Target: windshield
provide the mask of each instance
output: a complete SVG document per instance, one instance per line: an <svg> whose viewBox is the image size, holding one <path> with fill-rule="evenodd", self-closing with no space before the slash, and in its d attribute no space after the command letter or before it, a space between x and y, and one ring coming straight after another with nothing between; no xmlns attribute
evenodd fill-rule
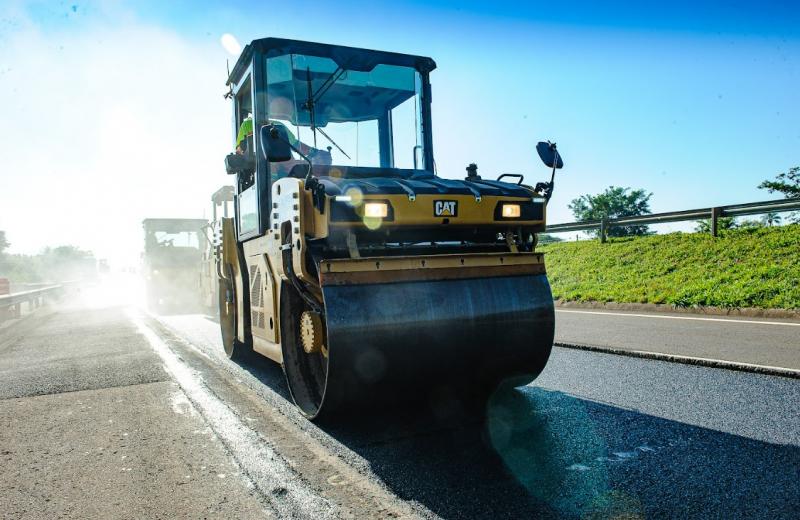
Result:
<svg viewBox="0 0 800 520"><path fill-rule="evenodd" d="M421 83L420 75L414 68L380 64L367 71L360 71L337 65L332 59L295 54L267 58L268 116L271 122L284 124L294 145L310 157L315 164L328 164L351 166L409 168L424 169L422 143L422 125L420 113ZM278 176L291 165L272 165L273 175Z"/></svg>
<svg viewBox="0 0 800 520"><path fill-rule="evenodd" d="M200 249L200 236L198 231L174 231L152 230L147 232L147 238L146 243L148 251L161 248L181 248Z"/></svg>

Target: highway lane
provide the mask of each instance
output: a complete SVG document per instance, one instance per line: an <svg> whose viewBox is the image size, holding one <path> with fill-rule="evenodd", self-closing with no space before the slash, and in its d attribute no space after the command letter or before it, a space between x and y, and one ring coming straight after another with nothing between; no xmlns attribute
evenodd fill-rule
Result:
<svg viewBox="0 0 800 520"><path fill-rule="evenodd" d="M565 343L616 348L626 350L637 350L675 355L785 368L800 370L800 322L787 320L771 320L759 318L741 318L671 313L645 313L567 309L556 309L556 341Z"/></svg>
<svg viewBox="0 0 800 520"><path fill-rule="evenodd" d="M97 306L72 308L33 315L0 335L0 465L4 477L0 482L0 517L21 518L75 517L80 518L193 518L222 517L245 518L274 517L284 518L423 517L432 515L398 499L375 477L367 478L326 447L322 447L304 431L308 425L295 417L292 423L281 413L297 414L282 396L279 403L264 397L271 391L259 383L252 388L240 384L247 372L211 351L210 355L161 330L134 308ZM209 322L197 316L201 328Z"/></svg>
<svg viewBox="0 0 800 520"><path fill-rule="evenodd" d="M70 514L74 516L252 516L259 514L294 517L582 518L586 517L793 518L800 505L800 387L797 380L558 348L541 377L529 387L495 395L488 406L486 424L443 416L423 406L374 412L319 426L303 419L290 402L281 368L262 358L235 365L224 357L215 321L200 315L151 317L129 308L98 306L31 318L0 336L0 374L4 383L0 400L0 457L6 477L0 487L0 503L31 517Z"/></svg>
<svg viewBox="0 0 800 520"><path fill-rule="evenodd" d="M220 365L308 432L322 445L371 478L379 478L393 494L431 514L447 518L605 517L619 514L649 517L792 518L800 506L800 422L795 405L800 401L800 386L791 379L556 348L546 370L535 383L523 389L497 395L490 404L487 425L453 423L418 408L375 413L325 426L309 425L291 408L281 370L266 359L237 366L223 359L215 322L199 316L173 316L158 318L207 364Z"/></svg>

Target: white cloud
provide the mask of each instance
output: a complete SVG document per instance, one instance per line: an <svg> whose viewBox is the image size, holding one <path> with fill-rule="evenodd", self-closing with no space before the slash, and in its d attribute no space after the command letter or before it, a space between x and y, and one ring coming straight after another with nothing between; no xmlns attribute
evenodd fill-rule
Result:
<svg viewBox="0 0 800 520"><path fill-rule="evenodd" d="M141 220L146 217L203 217L212 192L229 181L222 166L232 137L228 102L223 99L225 77L224 52L212 42L192 42L160 27L140 23L128 15L116 18L124 21L110 24L106 15L103 23L84 22L79 30L46 30L27 19L20 19L11 31L3 34L0 49L0 96L3 116L0 120L0 227L5 230L15 252L35 252L48 245L73 244L93 251L119 265L135 263L142 246Z"/></svg>

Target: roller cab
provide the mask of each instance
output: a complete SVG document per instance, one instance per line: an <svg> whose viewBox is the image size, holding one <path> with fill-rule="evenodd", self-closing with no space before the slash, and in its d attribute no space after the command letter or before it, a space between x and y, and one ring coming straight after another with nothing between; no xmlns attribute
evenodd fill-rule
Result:
<svg viewBox="0 0 800 520"><path fill-rule="evenodd" d="M222 246L218 264L220 320L225 351L232 359L258 353L282 364L293 399L307 417L316 418L413 399L439 409L482 401L501 383L528 384L544 369L552 346L554 315L543 255L536 251L536 235L544 230L547 204L554 180L527 186L520 174L485 180L471 164L464 179L443 178L433 172L429 76L436 66L431 58L297 41L267 38L247 45L229 78L236 152L226 157L226 170L235 178L234 217L222 220ZM541 143L540 155L553 170L563 165L554 144Z"/></svg>

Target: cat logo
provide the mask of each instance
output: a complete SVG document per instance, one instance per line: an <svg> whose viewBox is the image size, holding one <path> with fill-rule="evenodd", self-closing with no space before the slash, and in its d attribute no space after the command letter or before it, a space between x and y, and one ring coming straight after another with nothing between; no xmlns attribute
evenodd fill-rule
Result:
<svg viewBox="0 0 800 520"><path fill-rule="evenodd" d="M434 217L457 217L457 209L458 211L457 201L451 200L434 200Z"/></svg>

